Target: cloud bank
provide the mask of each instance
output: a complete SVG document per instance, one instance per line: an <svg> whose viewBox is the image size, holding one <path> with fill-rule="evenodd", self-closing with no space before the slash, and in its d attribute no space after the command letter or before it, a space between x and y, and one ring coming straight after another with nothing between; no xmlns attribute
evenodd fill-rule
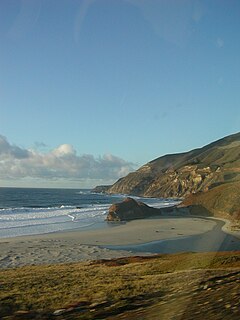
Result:
<svg viewBox="0 0 240 320"><path fill-rule="evenodd" d="M52 150L46 153L42 153L30 149L26 149L10 144L5 136L0 135L0 179L3 180L36 179L43 179L47 181L53 180L82 181L87 180L89 185L97 182L104 183L114 182L117 179L127 174L135 169L135 165L111 154L106 154L97 158L90 154L86 154L79 156L71 144L63 144Z"/></svg>

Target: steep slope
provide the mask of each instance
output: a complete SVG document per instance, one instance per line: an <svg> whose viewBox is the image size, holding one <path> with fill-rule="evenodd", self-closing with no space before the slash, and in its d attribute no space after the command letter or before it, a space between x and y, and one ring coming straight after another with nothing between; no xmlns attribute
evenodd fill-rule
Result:
<svg viewBox="0 0 240 320"><path fill-rule="evenodd" d="M196 194L192 194L186 197L180 206L188 206L193 214L198 214L202 212L202 207L215 216L227 218L236 222L240 222L240 181L235 181L237 182L226 183L218 186L206 192L200 192Z"/></svg>
<svg viewBox="0 0 240 320"><path fill-rule="evenodd" d="M146 164L136 171L119 180L106 191L109 193L120 193L153 197L185 197L190 194L209 190L219 185L236 181L240 181L240 132L214 142L206 146L188 152L177 154L167 155L158 158Z"/></svg>

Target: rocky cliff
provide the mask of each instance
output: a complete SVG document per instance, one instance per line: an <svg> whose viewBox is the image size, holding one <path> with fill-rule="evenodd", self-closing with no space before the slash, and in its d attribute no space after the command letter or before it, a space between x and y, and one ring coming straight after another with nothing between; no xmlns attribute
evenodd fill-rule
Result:
<svg viewBox="0 0 240 320"><path fill-rule="evenodd" d="M187 152L178 154L166 155L156 159L146 164L136 171L129 174L115 183L104 191L111 194L118 193L143 196L148 197L167 197L184 198L182 206L189 206L193 214L198 214L206 212L212 215L228 218L235 221L239 224L240 220L240 132L226 137L201 148Z"/></svg>
<svg viewBox="0 0 240 320"><path fill-rule="evenodd" d="M106 193L107 191L111 186L109 185L98 185L100 186L96 186L93 190L92 188L91 192L96 193Z"/></svg>
<svg viewBox="0 0 240 320"><path fill-rule="evenodd" d="M240 181L240 133L238 133L219 140L201 148L184 153L168 155L158 158L146 164L136 171L119 180L109 188L107 190L108 193L119 193L137 195L149 197L185 197L190 194L196 193L202 191L204 192L224 183Z"/></svg>

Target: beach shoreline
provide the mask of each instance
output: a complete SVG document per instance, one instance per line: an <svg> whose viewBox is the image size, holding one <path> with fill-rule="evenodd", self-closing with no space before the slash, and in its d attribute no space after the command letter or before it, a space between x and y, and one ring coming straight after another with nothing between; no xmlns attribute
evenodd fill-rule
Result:
<svg viewBox="0 0 240 320"><path fill-rule="evenodd" d="M145 219L133 220L126 223L114 224L106 224L105 227L90 230L74 229L70 231L58 232L39 235L25 236L21 236L13 238L4 238L0 239L0 268L16 267L30 265L63 263L67 263L103 259L109 259L137 255L146 255L154 253L165 253L189 251L216 251L221 250L221 246L225 241L225 245L228 251L236 248L240 249L240 240L226 233L224 226L226 222L221 219L217 219L210 217L191 216L187 214L175 216L162 216Z"/></svg>

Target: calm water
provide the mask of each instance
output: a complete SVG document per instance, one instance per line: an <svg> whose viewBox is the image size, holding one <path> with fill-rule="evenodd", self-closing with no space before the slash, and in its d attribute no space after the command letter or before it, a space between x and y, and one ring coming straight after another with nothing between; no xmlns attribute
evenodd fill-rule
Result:
<svg viewBox="0 0 240 320"><path fill-rule="evenodd" d="M124 195L115 195L113 196L93 193L89 190L78 189L51 189L17 188L0 188L0 238L22 235L39 234L67 230L78 228L94 228L99 225L104 224L105 219L110 205L123 200ZM158 207L170 206L176 203L172 200L162 199L155 199L137 198L151 206Z"/></svg>

